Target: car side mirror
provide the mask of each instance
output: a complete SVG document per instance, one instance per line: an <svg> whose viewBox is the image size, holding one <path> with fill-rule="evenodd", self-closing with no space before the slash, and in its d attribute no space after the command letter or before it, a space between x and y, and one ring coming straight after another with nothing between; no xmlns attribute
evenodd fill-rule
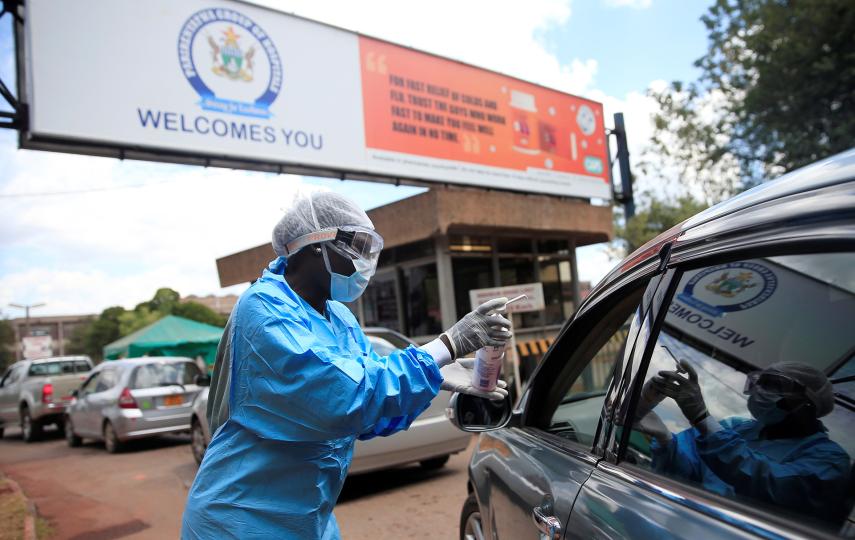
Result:
<svg viewBox="0 0 855 540"><path fill-rule="evenodd" d="M79 394L79 390L78 389L74 389L71 393L71 396L74 398L78 398Z"/></svg>
<svg viewBox="0 0 855 540"><path fill-rule="evenodd" d="M198 385L199 386L210 386L211 380L212 379L208 376L199 374L201 375L196 375L194 378L194 384Z"/></svg>
<svg viewBox="0 0 855 540"><path fill-rule="evenodd" d="M509 423L512 411L512 406L509 398L499 401L492 401L487 399L466 394L454 393L446 410L446 415L455 427L465 432L484 432L503 428Z"/></svg>

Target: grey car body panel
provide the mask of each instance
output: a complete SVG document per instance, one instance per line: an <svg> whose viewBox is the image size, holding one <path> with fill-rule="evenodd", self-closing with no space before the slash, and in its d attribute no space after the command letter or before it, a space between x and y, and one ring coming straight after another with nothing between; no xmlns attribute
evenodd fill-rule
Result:
<svg viewBox="0 0 855 540"><path fill-rule="evenodd" d="M0 387L0 426L18 424L20 417L20 410L24 405L28 408L31 418L35 421L41 421L61 418L65 411L67 404L62 398L70 394L71 390L79 385L84 372L78 372L61 375L29 375L30 367L34 365L56 362L75 362L86 361L92 368L92 363L88 356L65 356L15 362L10 368L21 370L21 375L16 382ZM52 401L48 403L42 403L42 392L43 384L52 384L54 392Z"/></svg>
<svg viewBox="0 0 855 540"><path fill-rule="evenodd" d="M774 514L765 514L621 463L620 454L625 446L613 421L621 423L633 410L655 334L681 270L731 258L771 250L809 252L855 248L855 150L851 150L754 189L706 211L665 232L629 256L601 281L566 324L535 372L508 427L482 435L470 464L470 485L479 502L486 537L497 539L539 537L531 519L534 492L572 495L572 478L578 478L578 471L553 469L563 458L554 455L555 447L544 440L538 445L521 441L519 432L536 432L526 426L532 402L537 403L537 380L554 380L554 365L580 338L573 329L586 323L586 316L634 281L661 274L649 284L640 309L646 312L632 350L615 370L615 377L604 404L597 436L588 456L597 460L566 514L564 503L555 515L562 521L564 538L789 538L824 537L828 534ZM517 522L506 535L494 514L513 515ZM501 489L515 492L502 495L500 507L492 508ZM499 442L513 449L504 455L494 449ZM565 450L564 460L572 459L572 453ZM501 478L501 488L497 488L495 478ZM526 457L518 454L525 447Z"/></svg>
<svg viewBox="0 0 855 540"><path fill-rule="evenodd" d="M194 384L177 385L140 389L130 389L131 395L144 408L126 409L119 407L118 400L123 390L131 385L131 379L135 369L148 363L194 363L193 359L173 357L147 357L105 362L96 367L90 376L95 377L106 371L115 371L117 375L117 384L103 391L80 393L68 408L67 415L72 420L74 435L101 440L106 420L112 423L119 440L142 438L155 435L189 430L194 398L202 388ZM165 406L162 401L167 396L181 396L182 405Z"/></svg>

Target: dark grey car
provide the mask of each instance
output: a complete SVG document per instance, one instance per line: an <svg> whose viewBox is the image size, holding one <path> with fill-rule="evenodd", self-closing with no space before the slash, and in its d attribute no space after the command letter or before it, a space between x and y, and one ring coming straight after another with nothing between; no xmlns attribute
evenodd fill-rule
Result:
<svg viewBox="0 0 855 540"><path fill-rule="evenodd" d="M74 398L67 410L65 424L65 436L70 447L79 446L83 438L103 440L109 453L118 452L126 441L176 432L189 431L193 400L202 388L196 384L197 378L201 373L195 362L188 358L162 357L145 357L103 362L97 366L74 394Z"/></svg>
<svg viewBox="0 0 855 540"><path fill-rule="evenodd" d="M701 213L655 239L624 260L595 289L562 330L512 410L510 404L493 405L468 396L454 395L448 411L454 423L469 431L483 431L469 466L469 496L461 513L461 538L521 539L530 538L855 538L853 458L855 450L855 149L784 176ZM762 433L758 443L737 437L713 450L698 446L702 436L690 426L673 400L667 398L652 409L667 443L650 437L650 429L636 417L641 387L660 371L675 371L677 360L686 359L694 366L709 413L731 431L758 424L746 407L747 374L780 361L805 364L823 372L833 385L834 407L818 432L803 436L789 435L772 445L773 433ZM694 448L706 464L729 458L730 467L713 469L679 449ZM834 452L816 453L820 447Z"/></svg>

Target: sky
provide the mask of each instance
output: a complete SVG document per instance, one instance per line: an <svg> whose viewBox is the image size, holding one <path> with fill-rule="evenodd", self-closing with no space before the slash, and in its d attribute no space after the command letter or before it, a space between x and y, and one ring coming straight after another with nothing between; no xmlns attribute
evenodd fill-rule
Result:
<svg viewBox="0 0 855 540"><path fill-rule="evenodd" d="M366 210L420 193L423 188L111 159L17 149L17 135L8 129L0 132L0 316L17 317L23 313L7 304L46 303L32 315L97 313L113 304L129 308L150 298L158 287L172 287L184 295L240 293L246 286L219 288L215 259L269 241L271 231L296 191L308 188L331 189L353 198ZM649 87L660 87L670 80L694 80L698 74L692 63L706 51L706 33L699 19L712 2L695 0L472 0L466 2L439 0L424 4L385 0L255 0L259 4L473 64L602 102L608 119L615 112L625 112L631 155L638 156L650 137L652 102L644 96ZM579 249L580 279L596 282L616 263L601 245ZM10 17L0 19L0 77L13 87L13 46Z"/></svg>

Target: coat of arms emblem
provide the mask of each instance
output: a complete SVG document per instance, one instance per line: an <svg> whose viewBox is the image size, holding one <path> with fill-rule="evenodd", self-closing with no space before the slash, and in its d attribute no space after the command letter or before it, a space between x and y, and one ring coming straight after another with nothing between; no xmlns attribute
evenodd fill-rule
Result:
<svg viewBox="0 0 855 540"><path fill-rule="evenodd" d="M217 75L226 77L232 80L242 80L248 82L253 80L253 57L255 53L254 47L250 46L246 52L242 51L238 40L242 37L230 26L224 31L219 44L212 36L208 35L207 40L210 45L213 65L211 70Z"/></svg>
<svg viewBox="0 0 855 540"><path fill-rule="evenodd" d="M751 272L741 272L734 276L730 276L729 272L724 272L719 278L705 286L706 290L713 292L715 294L728 298L732 298L747 289L754 288L758 284L750 282L754 277Z"/></svg>

